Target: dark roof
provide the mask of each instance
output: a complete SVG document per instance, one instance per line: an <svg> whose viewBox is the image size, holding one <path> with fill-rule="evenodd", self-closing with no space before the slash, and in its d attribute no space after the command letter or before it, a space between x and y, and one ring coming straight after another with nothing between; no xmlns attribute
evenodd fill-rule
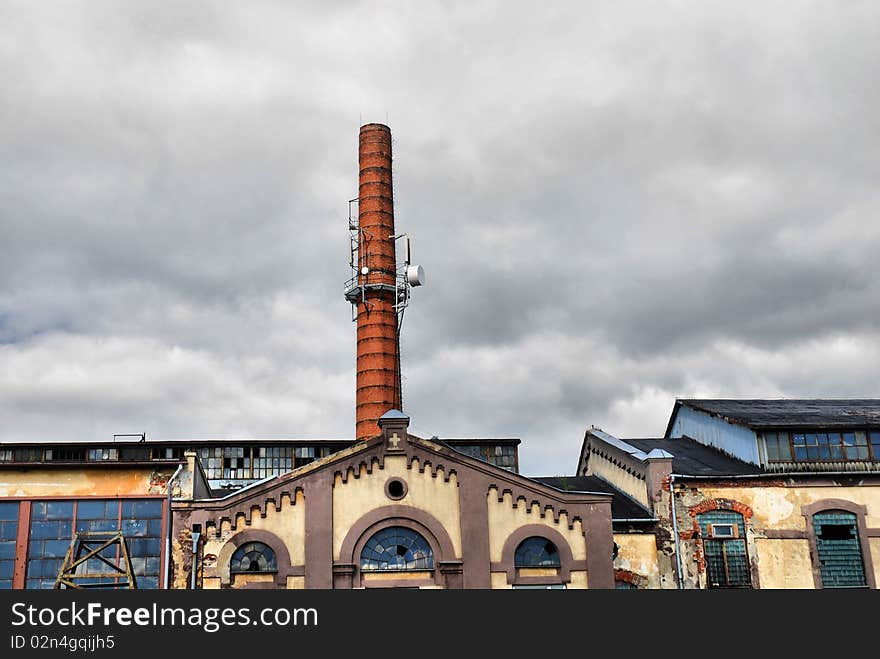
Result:
<svg viewBox="0 0 880 659"><path fill-rule="evenodd" d="M602 479L595 476L565 476L561 477L535 477L531 479L562 491L573 492L598 492L612 495L612 519L643 519L647 521L653 519L653 515L640 504Z"/></svg>
<svg viewBox="0 0 880 659"><path fill-rule="evenodd" d="M673 473L682 475L705 476L721 476L748 475L764 473L761 468L733 457L714 447L702 444L688 437L678 438L642 439L624 439L623 441L647 453L654 449L661 449L673 455Z"/></svg>
<svg viewBox="0 0 880 659"><path fill-rule="evenodd" d="M679 406L683 405L732 420L753 428L863 428L880 427L880 399L678 399L667 429L668 434Z"/></svg>

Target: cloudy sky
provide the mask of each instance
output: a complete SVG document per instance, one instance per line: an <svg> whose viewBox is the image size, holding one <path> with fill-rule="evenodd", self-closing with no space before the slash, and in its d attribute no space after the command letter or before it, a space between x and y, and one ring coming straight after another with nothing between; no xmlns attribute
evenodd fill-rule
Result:
<svg viewBox="0 0 880 659"><path fill-rule="evenodd" d="M348 271L347 200L357 195L357 135L362 122L388 122L394 134L396 229L413 235L413 256L427 272L427 286L415 290L402 337L405 406L417 435L521 437L521 469L531 475L573 473L584 430L593 424L621 437L661 435L676 397L877 397L880 359L880 84L880 5L876 2L396 2L5 2L0 9L0 440L109 440L114 433L147 433L148 437L349 437L353 435L355 328L341 290Z"/></svg>

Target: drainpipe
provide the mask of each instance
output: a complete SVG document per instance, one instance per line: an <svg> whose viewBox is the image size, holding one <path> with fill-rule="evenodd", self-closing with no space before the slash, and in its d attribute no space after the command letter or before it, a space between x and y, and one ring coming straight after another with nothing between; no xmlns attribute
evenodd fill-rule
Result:
<svg viewBox="0 0 880 659"><path fill-rule="evenodd" d="M192 560L191 583L191 589L196 590L196 585L198 562L198 548L200 536L200 525L194 525L194 529L192 533Z"/></svg>
<svg viewBox="0 0 880 659"><path fill-rule="evenodd" d="M677 588L682 590L683 586L682 580L683 570L681 559L680 542L677 521L677 517L674 500L674 484L675 474L670 474L669 484L670 502L674 540L676 559L677 581Z"/></svg>
<svg viewBox="0 0 880 659"><path fill-rule="evenodd" d="M172 496L172 484L181 472L183 465L178 465L177 469L167 483L167 512L168 520L167 529L163 570L164 579L164 589L169 589L171 541L173 526L173 517L171 508Z"/></svg>

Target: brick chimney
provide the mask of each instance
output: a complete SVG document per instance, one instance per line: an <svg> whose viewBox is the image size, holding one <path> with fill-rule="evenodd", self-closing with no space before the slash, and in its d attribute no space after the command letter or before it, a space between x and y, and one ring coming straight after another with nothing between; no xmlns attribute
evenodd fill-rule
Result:
<svg viewBox="0 0 880 659"><path fill-rule="evenodd" d="M388 126L372 123L361 126L359 136L359 195L358 285L364 292L357 305L356 439L363 440L380 434L378 419L390 409L402 409L398 326L395 305L396 260L395 255L392 173L392 156L391 133Z"/></svg>

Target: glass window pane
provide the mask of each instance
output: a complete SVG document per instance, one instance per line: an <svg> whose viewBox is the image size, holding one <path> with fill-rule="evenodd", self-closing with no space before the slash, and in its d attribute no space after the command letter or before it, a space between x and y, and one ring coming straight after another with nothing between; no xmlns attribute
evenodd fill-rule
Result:
<svg viewBox="0 0 880 659"><path fill-rule="evenodd" d="M432 549L424 537L409 528L401 527L389 527L374 534L367 542L361 554L360 563L361 570L392 571L415 570L432 570L434 566Z"/></svg>

